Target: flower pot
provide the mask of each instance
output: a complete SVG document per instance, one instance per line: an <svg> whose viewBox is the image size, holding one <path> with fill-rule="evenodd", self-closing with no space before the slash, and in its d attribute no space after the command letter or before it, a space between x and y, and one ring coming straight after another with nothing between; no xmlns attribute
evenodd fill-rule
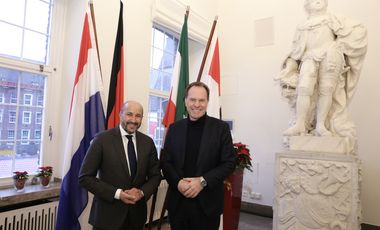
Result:
<svg viewBox="0 0 380 230"><path fill-rule="evenodd" d="M41 185L45 187L49 187L50 178L52 178L50 176L44 177L46 176L42 176L41 178L40 176L40 181Z"/></svg>
<svg viewBox="0 0 380 230"><path fill-rule="evenodd" d="M25 185L26 179L15 179L14 182L14 186L17 192L21 192L24 191L24 187Z"/></svg>
<svg viewBox="0 0 380 230"><path fill-rule="evenodd" d="M240 213L242 193L243 179L244 169L236 169L226 180L224 188L224 201L223 224L223 230L236 230L238 229Z"/></svg>

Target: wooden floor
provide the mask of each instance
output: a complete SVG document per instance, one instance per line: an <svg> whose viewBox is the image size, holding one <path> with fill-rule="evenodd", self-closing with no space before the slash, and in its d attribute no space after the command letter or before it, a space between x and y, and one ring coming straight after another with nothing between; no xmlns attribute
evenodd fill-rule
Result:
<svg viewBox="0 0 380 230"><path fill-rule="evenodd" d="M271 230L272 228L272 218L258 216L243 212L240 213L239 226L238 230ZM161 230L170 230L170 226L165 219L165 223L161 226ZM152 230L157 230L157 226L153 226Z"/></svg>

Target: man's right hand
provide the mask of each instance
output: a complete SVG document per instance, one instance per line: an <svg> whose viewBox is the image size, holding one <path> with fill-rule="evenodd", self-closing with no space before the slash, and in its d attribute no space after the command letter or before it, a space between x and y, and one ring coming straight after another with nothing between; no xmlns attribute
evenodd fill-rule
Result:
<svg viewBox="0 0 380 230"><path fill-rule="evenodd" d="M190 181L185 179L181 179L178 184L177 187L179 191L183 196L190 187Z"/></svg>
<svg viewBox="0 0 380 230"><path fill-rule="evenodd" d="M126 204L135 204L137 200L137 198L133 195L126 193L128 192L122 191L121 190L120 196L120 200Z"/></svg>

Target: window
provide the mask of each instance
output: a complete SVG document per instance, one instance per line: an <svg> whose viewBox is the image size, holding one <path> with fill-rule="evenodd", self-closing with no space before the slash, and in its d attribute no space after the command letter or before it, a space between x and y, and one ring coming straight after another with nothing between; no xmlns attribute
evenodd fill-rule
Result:
<svg viewBox="0 0 380 230"><path fill-rule="evenodd" d="M10 93L10 104L17 104L17 95L14 93Z"/></svg>
<svg viewBox="0 0 380 230"><path fill-rule="evenodd" d="M23 170L34 172L42 161L42 147L44 143L38 138L38 141L31 140L31 135L34 134L33 138L42 136L43 115L45 112L45 101L47 90L47 79L53 71L50 61L51 53L51 46L53 14L54 0L0 0L0 95L3 95L0 104L0 110L3 111L3 118L1 130L6 130L0 138L0 153L8 153L0 155L0 178L12 177L12 171ZM37 114L35 120L37 124L33 124L32 115ZM60 22L60 19L53 21Z"/></svg>
<svg viewBox="0 0 380 230"><path fill-rule="evenodd" d="M0 34L8 36L0 36L0 52L2 56L14 58L21 60L27 60L39 63L47 63L51 27L50 29L53 0L3 0L0 3Z"/></svg>
<svg viewBox="0 0 380 230"><path fill-rule="evenodd" d="M15 130L8 130L7 139L14 139L15 137Z"/></svg>
<svg viewBox="0 0 380 230"><path fill-rule="evenodd" d="M179 42L177 37L178 36L168 30L156 25L154 25L152 29L152 40L150 74L150 91L148 113L148 133L153 139L158 150L162 147L165 130L161 122L165 112L170 92L172 75L177 47Z"/></svg>
<svg viewBox="0 0 380 230"><path fill-rule="evenodd" d="M25 124L30 124L31 122L31 112L29 111L23 111L22 123Z"/></svg>
<svg viewBox="0 0 380 230"><path fill-rule="evenodd" d="M39 139L41 138L41 130L35 130L35 133L34 138L38 140Z"/></svg>
<svg viewBox="0 0 380 230"><path fill-rule="evenodd" d="M4 103L4 93L0 93L0 102L1 104Z"/></svg>
<svg viewBox="0 0 380 230"><path fill-rule="evenodd" d="M16 119L16 111L9 111L9 123L15 123Z"/></svg>
<svg viewBox="0 0 380 230"><path fill-rule="evenodd" d="M21 144L24 145L29 144L30 134L30 130L26 129L22 129L21 132Z"/></svg>
<svg viewBox="0 0 380 230"><path fill-rule="evenodd" d="M35 124L42 124L42 113L40 112L36 112Z"/></svg>
<svg viewBox="0 0 380 230"><path fill-rule="evenodd" d="M3 118L3 111L5 110L1 109L0 110L0 124L2 122ZM0 131L0 133L1 133L1 132Z"/></svg>
<svg viewBox="0 0 380 230"><path fill-rule="evenodd" d="M24 105L32 105L32 103L33 95L31 94L24 94Z"/></svg>
<svg viewBox="0 0 380 230"><path fill-rule="evenodd" d="M41 106L42 108L43 104L43 96L42 95L38 95L37 98L37 106Z"/></svg>

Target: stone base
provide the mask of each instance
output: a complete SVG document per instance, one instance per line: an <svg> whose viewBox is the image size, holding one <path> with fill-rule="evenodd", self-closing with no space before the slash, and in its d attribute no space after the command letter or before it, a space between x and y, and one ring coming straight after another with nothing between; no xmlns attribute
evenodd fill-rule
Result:
<svg viewBox="0 0 380 230"><path fill-rule="evenodd" d="M348 154L352 151L349 142L347 138L331 136L292 136L288 138L289 144L289 150L305 151L312 152L338 153L341 154Z"/></svg>
<svg viewBox="0 0 380 230"><path fill-rule="evenodd" d="M292 229L296 230L300 229L305 230L328 230L332 229L347 230L356 230L360 229L360 214L359 185L359 165L355 157L348 155L328 153L289 151L290 152L278 153L276 157L275 196L273 210L274 208L273 230L279 230Z"/></svg>

